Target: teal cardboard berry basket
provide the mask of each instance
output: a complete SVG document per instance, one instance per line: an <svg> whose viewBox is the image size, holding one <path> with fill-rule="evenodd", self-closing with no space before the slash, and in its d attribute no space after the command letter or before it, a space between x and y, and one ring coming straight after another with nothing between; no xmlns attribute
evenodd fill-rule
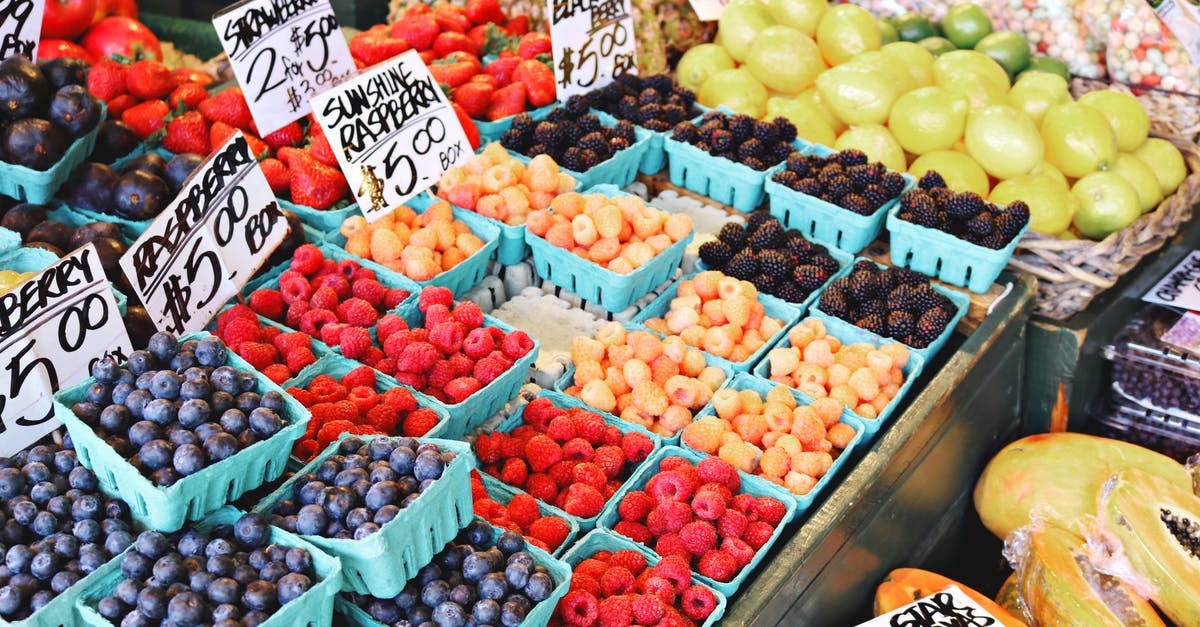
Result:
<svg viewBox="0 0 1200 627"><path fill-rule="evenodd" d="M563 561L528 543L525 550L532 555L535 566L545 566L555 583L555 587L549 597L534 605L517 627L544 627L551 619L559 601L567 593L572 573L570 566ZM336 602L336 610L351 627L387 627L374 619L367 611L350 601L346 595L339 595ZM493 527L493 538L498 538L502 532L501 528Z"/></svg>
<svg viewBox="0 0 1200 627"><path fill-rule="evenodd" d="M405 276L375 262L352 255L343 249L328 243L315 243L327 260L331 259L338 262L345 261L353 261L375 273L377 281L386 288L402 289L410 293L409 299L414 298L419 291L419 286ZM269 269L248 281L242 290L242 295L247 298L255 291L259 289L280 289L280 279L282 274L290 268L290 260Z"/></svg>
<svg viewBox="0 0 1200 627"><path fill-rule="evenodd" d="M544 238L527 231L526 240L531 249L534 267L537 275L561 288L575 293L585 300L598 304L607 311L615 313L623 311L654 289L671 278L679 266L688 245L694 237L694 232L674 243L645 264L626 274L620 274L552 244ZM585 194L598 193L613 197L630 195L611 186L601 186L587 190Z"/></svg>
<svg viewBox="0 0 1200 627"><path fill-rule="evenodd" d="M815 289L800 303L788 303L788 301L782 301L800 309L802 314L808 311L819 296L820 292L832 281L837 272L834 272L822 285ZM851 254L829 245L813 242L816 244L825 247L828 254L837 262L839 271L845 268L852 262L854 258ZM711 269L702 260L697 259L695 266L696 273Z"/></svg>
<svg viewBox="0 0 1200 627"><path fill-rule="evenodd" d="M279 627L290 626L323 627L332 624L334 599L342 584L342 568L340 562L297 535L272 527L270 539L272 543L291 548L303 548L311 554L317 580L310 589L298 598L280 607L263 623L261 627ZM91 580L75 604L81 623L94 627L113 627L112 623L99 614L97 606L102 599L110 595L124 578L119 559L115 558L94 573L84 581ZM241 512L231 506L224 506L192 526L203 532L207 532L217 525L232 525L241 517Z"/></svg>
<svg viewBox="0 0 1200 627"><path fill-rule="evenodd" d="M667 156L665 150L665 139L671 136L671 131L653 131L635 123L635 129L644 131L650 135L646 150L642 155L639 163L638 170L641 174L649 175L658 174L667 164ZM691 121L696 122L707 108L697 103L693 105L693 111L697 114L691 117ZM616 120L620 119L611 113L594 108L590 111L600 116L605 116Z"/></svg>
<svg viewBox="0 0 1200 627"><path fill-rule="evenodd" d="M626 537L606 529L595 529L583 537L562 559L573 568L602 550L612 553L624 550L636 551L645 557L647 569L657 565L661 558L649 548ZM716 603L712 612L699 627L711 627L718 624L726 611L727 603L726 595L709 585L701 582L694 573L691 580L694 585L701 585L713 592Z"/></svg>
<svg viewBox="0 0 1200 627"><path fill-rule="evenodd" d="M9 252L21 246L22 242L22 238L20 234L4 227L0 227L0 254Z"/></svg>
<svg viewBox="0 0 1200 627"><path fill-rule="evenodd" d="M539 512L543 516L551 516L560 518L568 525L569 529L568 533L561 545L551 552L554 557L561 557L570 548L578 537L581 531L580 527L575 518L558 508L535 499ZM489 497L506 507L517 494L524 494L521 490L508 485L486 473L479 472L482 483Z"/></svg>
<svg viewBox="0 0 1200 627"><path fill-rule="evenodd" d="M473 515L469 475L474 460L469 445L456 441L420 438L421 443L430 442L436 444L443 450L456 453L455 459L446 466L440 478L391 521L381 526L378 532L360 540L301 536L305 540L340 560L343 571L342 589L380 597L392 597L400 593L406 583L470 521ZM337 452L340 441L333 443L298 472L296 476L284 483L254 507L253 511L269 517L276 503L291 496L298 477L316 470L323 461ZM355 436L365 443L382 436Z"/></svg>
<svg viewBox="0 0 1200 627"><path fill-rule="evenodd" d="M95 145L100 125L107 119L107 107L103 101L98 101L100 110L96 126L86 134L75 139L68 147L58 162L46 170L42 171L11 163L0 161L0 194L24 202L44 204L50 201L60 188L69 178L73 170L87 159Z"/></svg>
<svg viewBox="0 0 1200 627"><path fill-rule="evenodd" d="M901 369L904 379L896 394L884 409L874 418L868 418L855 413L852 408L844 408L842 420L849 423L852 418L862 422L864 430L864 440L869 441L883 428L907 395L924 369L926 359L914 349L909 348L909 358L905 367ZM828 319L820 319L827 326L827 334L837 338L844 346L861 342L869 343L877 347L886 344L896 342L847 323L836 327L830 326ZM768 358L762 360L752 372L760 380L769 380L771 373L771 366ZM791 347L791 342L786 334L771 345L769 350ZM794 394L806 404L810 404L816 399L796 390Z"/></svg>
<svg viewBox="0 0 1200 627"><path fill-rule="evenodd" d="M294 442L304 433L310 416L308 411L280 388L227 348L227 365L253 373L258 381L257 393L276 391L284 396L285 408L282 417L287 424L270 438L258 442L167 487L158 487L120 455L98 434L74 414L70 407L86 397L87 388L95 381L91 378L55 393L55 415L68 429L81 463L96 474L105 493L121 498L129 505L133 518L146 527L164 532L177 531L189 520L196 520L268 482L277 478L283 473ZM185 334L180 341L210 337L207 332Z"/></svg>
<svg viewBox="0 0 1200 627"><path fill-rule="evenodd" d="M656 135L651 131L634 126L635 140L630 146L615 153L609 158L582 172L565 168L561 169L577 180L580 188L589 188L601 185L613 185L624 188L636 179L640 165L644 156L648 151ZM601 125L610 128L616 125L617 119L603 112L597 112ZM509 149L509 154L527 165L533 158Z"/></svg>
<svg viewBox="0 0 1200 627"><path fill-rule="evenodd" d="M57 595L41 609L24 619L12 622L0 619L0 627L67 627L80 624L82 620L77 602L89 591L104 581L106 573L114 569L119 573L120 555L116 555L99 568L78 581L62 593Z"/></svg>
<svg viewBox="0 0 1200 627"><path fill-rule="evenodd" d="M481 146L491 142L499 141L504 132L512 127L516 115L510 115L493 121L479 120L472 119L479 133ZM526 112L535 120L542 120L558 103L552 103L545 106L531 110Z"/></svg>
<svg viewBox="0 0 1200 627"><path fill-rule="evenodd" d="M672 184L711 198L720 203L731 206L742 212L751 212L762 203L764 196L764 183L771 169L760 171L722 157L716 157L693 145L665 136L664 147L667 158L669 177Z"/></svg>
<svg viewBox="0 0 1200 627"><path fill-rule="evenodd" d="M774 529L770 540L757 550L753 559L728 582L719 582L697 573L693 576L699 582L727 596L732 596L771 551L784 529L797 515L796 502L785 489L758 477L742 474L740 493L746 493L757 497L768 496L778 500L787 508L784 517ZM669 457L682 457L694 465L709 455L675 446L667 446L655 452L632 478L626 482L613 498L617 504L631 491L644 489L651 477L659 473L662 461ZM598 527L616 534L613 528L620 519L618 507L603 512Z"/></svg>
<svg viewBox="0 0 1200 627"><path fill-rule="evenodd" d="M360 213L358 203L354 202L342 207L334 209L320 209L295 203L291 201L277 197L276 200L280 208L289 210L295 213L302 223L322 233L337 232L344 220Z"/></svg>

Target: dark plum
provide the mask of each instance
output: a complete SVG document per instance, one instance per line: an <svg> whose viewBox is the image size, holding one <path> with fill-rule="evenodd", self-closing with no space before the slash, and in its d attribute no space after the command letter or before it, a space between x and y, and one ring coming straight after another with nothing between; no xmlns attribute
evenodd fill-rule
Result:
<svg viewBox="0 0 1200 627"><path fill-rule="evenodd" d="M24 56L16 55L0 62L0 118L7 120L18 120L32 116L44 111L49 98L50 91L45 77L39 67Z"/></svg>
<svg viewBox="0 0 1200 627"><path fill-rule="evenodd" d="M164 177L173 195L178 193L186 180L204 160L203 156L191 153L182 153L174 156L164 167Z"/></svg>
<svg viewBox="0 0 1200 627"><path fill-rule="evenodd" d="M6 130L3 137L4 152L9 162L39 171L46 171L62 158L68 146L67 136L57 127L48 120L36 118L26 118L13 122Z"/></svg>
<svg viewBox="0 0 1200 627"><path fill-rule="evenodd" d="M30 203L21 203L10 208L0 220L0 225L22 235L23 240L39 224L47 220L47 206Z"/></svg>
<svg viewBox="0 0 1200 627"><path fill-rule="evenodd" d="M127 219L139 221L153 219L165 208L172 198L170 191L165 181L159 177L140 169L130 171L120 176L112 188L113 203L116 214Z"/></svg>
<svg viewBox="0 0 1200 627"><path fill-rule="evenodd" d="M91 156L93 160L103 163L109 164L130 153L142 143L141 138L131 126L119 120L108 119L100 124L95 148Z"/></svg>
<svg viewBox="0 0 1200 627"><path fill-rule="evenodd" d="M87 62L81 59L70 57L61 57L38 63L41 71L47 83L49 91L56 91L67 85L76 85L86 87L90 66Z"/></svg>
<svg viewBox="0 0 1200 627"><path fill-rule="evenodd" d="M51 99L48 112L49 120L67 134L69 138L76 138L86 134L97 126L100 116L100 106L98 100L87 91L86 87L78 85L67 85L58 90Z"/></svg>
<svg viewBox="0 0 1200 627"><path fill-rule="evenodd" d="M71 206L99 213L112 213L112 190L119 176L106 164L94 162L85 162L74 169L67 183L60 192L60 196Z"/></svg>
<svg viewBox="0 0 1200 627"><path fill-rule="evenodd" d="M68 250L72 233L72 229L63 223L53 220L49 220L35 226L29 233L26 239L26 243L33 242L40 242L47 243L61 250Z"/></svg>

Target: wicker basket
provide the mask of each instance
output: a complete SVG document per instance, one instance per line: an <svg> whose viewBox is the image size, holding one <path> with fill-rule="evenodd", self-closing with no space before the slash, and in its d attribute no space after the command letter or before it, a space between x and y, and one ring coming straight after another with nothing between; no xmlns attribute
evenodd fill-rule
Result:
<svg viewBox="0 0 1200 627"><path fill-rule="evenodd" d="M1056 320L1065 320L1084 309L1101 292L1111 287L1147 255L1161 248L1192 217L1193 207L1200 199L1200 149L1194 141L1200 130L1200 103L1195 97L1146 91L1137 95L1151 116L1151 135L1169 140L1181 150L1190 172L1175 193L1168 197L1153 211L1143 215L1128 227L1100 241L1080 240L1064 240L1032 232L1026 234L1008 265L1014 269L1031 274L1039 279L1035 313ZM1111 88L1109 83L1075 78L1072 86L1077 95L1097 89ZM1111 86L1129 92L1125 85Z"/></svg>

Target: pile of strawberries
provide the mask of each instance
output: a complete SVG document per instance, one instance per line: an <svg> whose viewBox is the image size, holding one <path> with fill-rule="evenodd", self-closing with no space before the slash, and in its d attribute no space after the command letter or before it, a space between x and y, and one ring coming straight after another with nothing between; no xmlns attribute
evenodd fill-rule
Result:
<svg viewBox="0 0 1200 627"><path fill-rule="evenodd" d="M88 91L106 103L109 119L120 120L130 126L143 140L163 127L172 110L193 108L209 97L205 88L213 79L203 72L182 69L173 71L160 61L149 59L126 65L109 58L102 58L92 65L88 75ZM205 155L209 152L207 145L201 150L181 150L175 152L194 152Z"/></svg>
<svg viewBox="0 0 1200 627"><path fill-rule="evenodd" d="M715 594L705 586L692 583L692 573L686 560L677 556L665 557L653 566L648 566L645 557L640 552L624 549L613 552L598 551L575 566L568 592L558 604L553 624L587 627L598 625L606 627L624 627L632 625L674 625L685 626L703 623L715 610L717 602Z"/></svg>
<svg viewBox="0 0 1200 627"><path fill-rule="evenodd" d="M529 29L528 16L507 17L497 0L469 0L464 6L448 3L439 3L435 8L422 2L409 6L399 20L391 24L379 24L350 38L349 49L359 68L370 66L412 49L417 51L427 65L458 50L478 57L497 52L497 48L507 42L509 37L518 37L527 33Z"/></svg>
<svg viewBox="0 0 1200 627"><path fill-rule="evenodd" d="M768 496L759 497L739 492L741 485L739 473L731 464L717 457L706 457L696 466L683 457L667 456L660 462L660 471L652 476L642 490L634 490L625 495L618 506L620 521L612 528L617 532L652 548L661 557L678 556L694 566L699 574L719 582L729 582L751 562L757 552L769 543L777 526L783 522L787 512L786 506L779 500Z"/></svg>
<svg viewBox="0 0 1200 627"><path fill-rule="evenodd" d="M633 471L654 449L653 440L639 432L622 433L616 426L606 424L600 414L580 408L565 409L555 406L548 397L532 400L523 410L523 424L509 433L480 434L473 445L483 471L543 501L581 518L595 517Z"/></svg>
<svg viewBox="0 0 1200 627"><path fill-rule="evenodd" d="M364 365L350 371L339 380L325 374L318 375L303 388L290 387L285 391L310 410L312 416L305 433L295 444L292 454L305 461L309 460L344 433L359 435L384 435L414 437L423 436L437 425L440 416L431 409L419 407L413 393L402 387L392 387L380 394L375 370Z"/></svg>
<svg viewBox="0 0 1200 627"><path fill-rule="evenodd" d="M238 355L269 379L278 384L298 374L300 370L316 361L316 357L312 350L311 337L301 332L285 332L274 326L261 324L254 310L245 305L237 304L221 313L217 319L217 336Z"/></svg>
<svg viewBox="0 0 1200 627"><path fill-rule="evenodd" d="M565 541L570 532L569 524L560 517L552 515L543 515L537 501L527 494L521 493L515 494L507 504L501 504L490 495L478 471L472 469L471 476L472 496L475 514L485 519L494 526L519 532L532 544L549 552L557 550Z"/></svg>
<svg viewBox="0 0 1200 627"><path fill-rule="evenodd" d="M289 266L280 276L277 288L256 289L248 298L248 306L259 315L298 330L331 346L341 346L346 357L361 360L372 344L369 329L377 323L383 313L394 308L411 295L404 289L386 287L379 282L374 271L352 260L334 261L325 257L321 250L311 243L296 248Z"/></svg>

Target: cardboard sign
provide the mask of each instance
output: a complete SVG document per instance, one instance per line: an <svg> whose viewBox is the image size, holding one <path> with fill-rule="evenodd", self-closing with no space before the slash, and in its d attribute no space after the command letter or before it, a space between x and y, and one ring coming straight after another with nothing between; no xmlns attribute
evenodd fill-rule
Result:
<svg viewBox="0 0 1200 627"><path fill-rule="evenodd" d="M114 296L95 247L89 243L0 296L0 409L0 455L9 455L38 440L61 424L53 415L52 394L59 389L79 383L89 377L92 364L107 356L123 361L133 350Z"/></svg>
<svg viewBox="0 0 1200 627"><path fill-rule="evenodd" d="M267 134L309 114L309 98L351 78L357 72L345 38L340 30L338 21L328 0L244 0L213 15L213 24L247 100L252 115L261 134Z"/></svg>
<svg viewBox="0 0 1200 627"><path fill-rule="evenodd" d="M203 329L219 309L239 291L288 234L287 223L262 172L243 135L239 131L204 162L184 184L178 196L153 222L119 261L130 283L160 330L177 334Z"/></svg>
<svg viewBox="0 0 1200 627"><path fill-rule="evenodd" d="M944 590L887 613L883 614L863 623L858 627L981 627L1002 626L1000 622L956 586L952 586Z"/></svg>
<svg viewBox="0 0 1200 627"><path fill-rule="evenodd" d="M1193 251L1154 286L1142 296L1143 301L1179 309L1200 311L1200 251Z"/></svg>
<svg viewBox="0 0 1200 627"><path fill-rule="evenodd" d="M0 60L19 54L23 55L31 60L35 60L39 41L44 9L44 0L3 0L0 4Z"/></svg>
<svg viewBox="0 0 1200 627"><path fill-rule="evenodd" d="M588 92L611 83L615 75L637 72L634 28L629 0L549 0L551 18L549 23L557 85L558 100L565 101L569 96Z"/></svg>
<svg viewBox="0 0 1200 627"><path fill-rule="evenodd" d="M313 114L321 125L363 213L368 220L376 220L432 186L448 168L463 162L472 154L469 142L447 99L416 51L411 50L375 66L349 81L312 99Z"/></svg>
<svg viewBox="0 0 1200 627"><path fill-rule="evenodd" d="M699 20L704 21L718 21L725 8L728 4L730 0L690 0L689 3Z"/></svg>

